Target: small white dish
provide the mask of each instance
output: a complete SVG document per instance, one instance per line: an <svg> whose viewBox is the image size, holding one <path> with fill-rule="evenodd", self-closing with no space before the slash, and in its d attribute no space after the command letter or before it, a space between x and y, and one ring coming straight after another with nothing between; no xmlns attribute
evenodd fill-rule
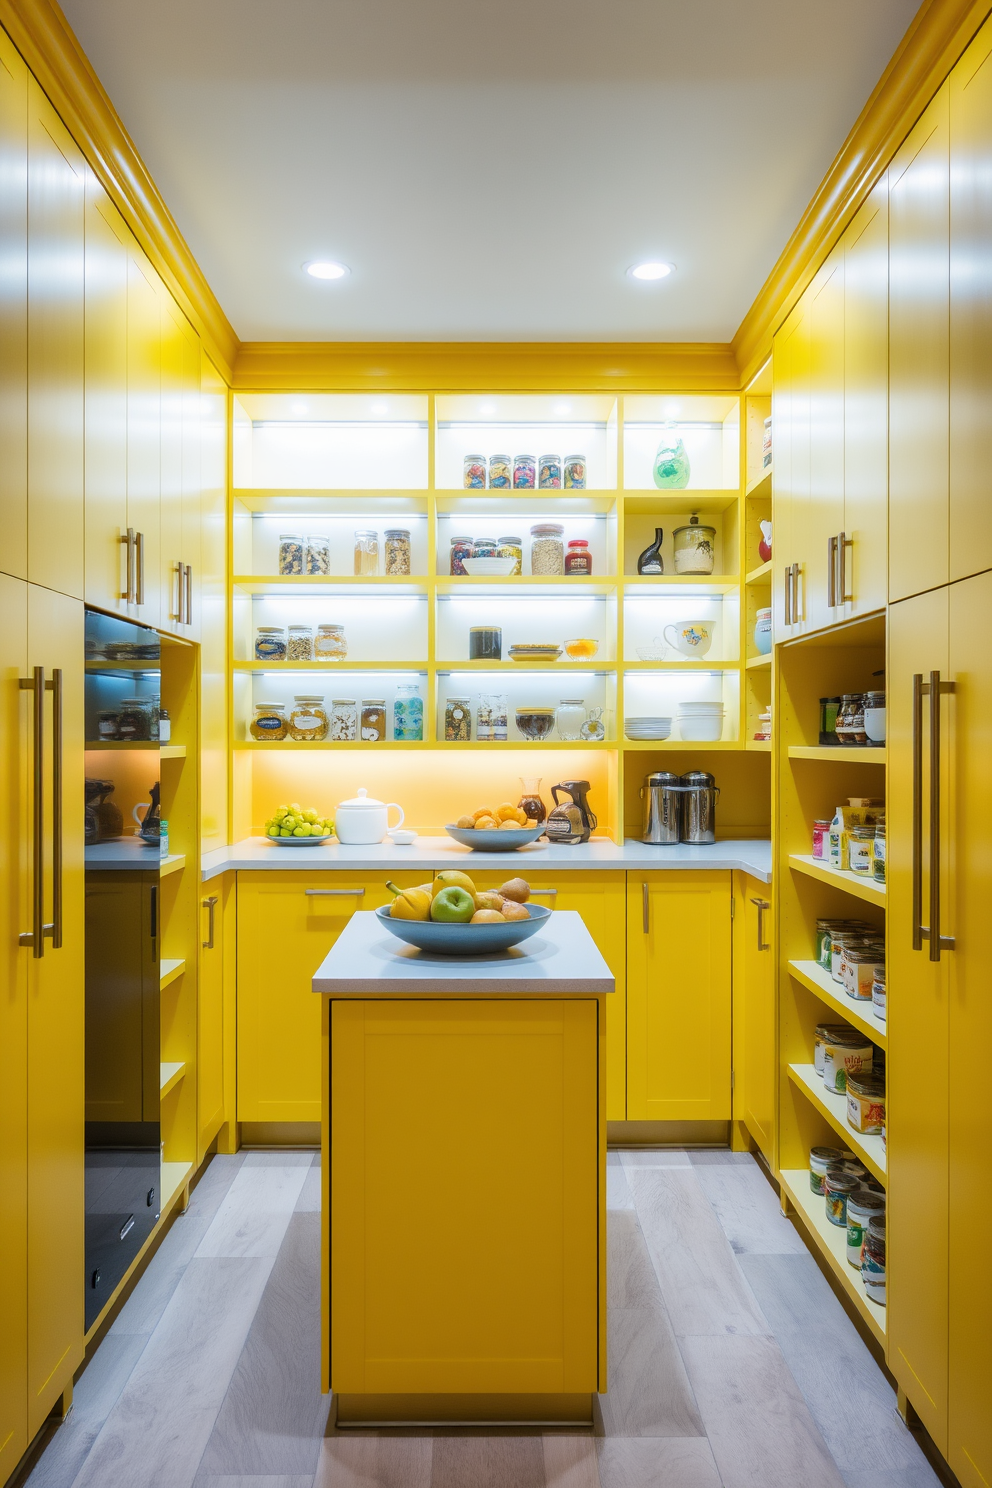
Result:
<svg viewBox="0 0 992 1488"><path fill-rule="evenodd" d="M394 844L400 846L410 845L418 839L418 834L415 830L409 829L395 828L388 831L387 835Z"/></svg>
<svg viewBox="0 0 992 1488"><path fill-rule="evenodd" d="M470 576L506 577L512 573L517 561L513 556L508 558L467 558L463 560L463 567Z"/></svg>

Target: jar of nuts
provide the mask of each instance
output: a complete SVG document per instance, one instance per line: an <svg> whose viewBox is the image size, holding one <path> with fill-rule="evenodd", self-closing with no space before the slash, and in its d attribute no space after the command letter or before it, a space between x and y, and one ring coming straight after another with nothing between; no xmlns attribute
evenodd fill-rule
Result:
<svg viewBox="0 0 992 1488"><path fill-rule="evenodd" d="M280 576L297 576L303 574L305 559L305 537L298 533L286 533L279 536L278 571Z"/></svg>
<svg viewBox="0 0 992 1488"><path fill-rule="evenodd" d="M409 529L385 529L385 572L387 576L404 576L411 574L411 554L410 533Z"/></svg>
<svg viewBox="0 0 992 1488"><path fill-rule="evenodd" d="M305 562L306 573L310 575L330 575L330 541L327 536L314 534L307 536Z"/></svg>
<svg viewBox="0 0 992 1488"><path fill-rule="evenodd" d="M531 567L532 575L553 576L564 574L564 547L562 539L564 530L562 525L553 523L536 524L531 527Z"/></svg>
<svg viewBox="0 0 992 1488"><path fill-rule="evenodd" d="M295 624L288 627L287 659L289 662L298 661L310 661L314 660L313 631L311 626L300 624Z"/></svg>

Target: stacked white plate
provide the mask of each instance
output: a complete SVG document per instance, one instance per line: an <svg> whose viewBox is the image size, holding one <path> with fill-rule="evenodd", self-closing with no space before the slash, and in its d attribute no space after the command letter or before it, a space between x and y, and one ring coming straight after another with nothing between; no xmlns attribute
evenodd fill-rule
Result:
<svg viewBox="0 0 992 1488"><path fill-rule="evenodd" d="M672 721L671 717L627 717L624 722L624 731L627 738L632 741L662 741L667 739L671 733Z"/></svg>
<svg viewBox="0 0 992 1488"><path fill-rule="evenodd" d="M720 740L723 732L724 706L723 702L681 702L678 707L678 721L680 737L685 741L715 742Z"/></svg>

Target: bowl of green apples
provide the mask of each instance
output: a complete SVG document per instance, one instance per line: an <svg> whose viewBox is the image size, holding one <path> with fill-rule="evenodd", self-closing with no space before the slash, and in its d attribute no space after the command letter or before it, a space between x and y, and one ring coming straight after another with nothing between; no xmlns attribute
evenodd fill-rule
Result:
<svg viewBox="0 0 992 1488"><path fill-rule="evenodd" d="M333 819L321 816L316 809L304 809L297 802L287 806L281 804L264 824L264 837L269 843L283 847L293 847L327 845L332 835L334 826Z"/></svg>

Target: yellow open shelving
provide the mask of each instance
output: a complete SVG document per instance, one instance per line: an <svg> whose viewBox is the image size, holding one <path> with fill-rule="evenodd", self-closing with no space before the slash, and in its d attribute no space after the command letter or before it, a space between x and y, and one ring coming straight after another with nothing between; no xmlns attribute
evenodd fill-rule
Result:
<svg viewBox="0 0 992 1488"><path fill-rule="evenodd" d="M824 1257L831 1271L840 1283L877 1343L884 1347L886 1334L886 1309L868 1298L861 1280L860 1272L848 1263L846 1253L846 1228L835 1226L827 1219L823 1199L809 1190L809 1170L781 1170L779 1177L784 1193L800 1217L814 1244Z"/></svg>

